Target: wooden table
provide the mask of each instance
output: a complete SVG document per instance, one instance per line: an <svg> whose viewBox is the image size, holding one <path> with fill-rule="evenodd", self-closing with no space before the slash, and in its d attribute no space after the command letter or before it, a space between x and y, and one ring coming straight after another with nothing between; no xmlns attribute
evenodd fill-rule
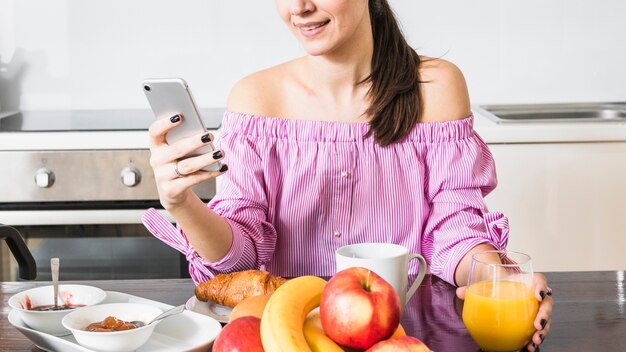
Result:
<svg viewBox="0 0 626 352"><path fill-rule="evenodd" d="M624 285L624 271L603 272L558 272L546 274L554 291L554 298L556 303L551 333L541 347L541 351L626 351L626 317L625 308L626 296ZM461 352L465 351L478 352L478 348L469 335L461 320L462 302L455 297L454 287L428 274L414 297L408 302L402 323L409 335L420 338L432 349L438 352ZM85 284L94 285L106 290L123 292L174 305L184 304L193 293L193 284L190 280L177 279L173 280L122 280L79 282ZM0 351L40 351L18 331L9 324L7 317L10 310L6 301L14 294L25 289L51 284L48 282L2 282L0 286Z"/></svg>

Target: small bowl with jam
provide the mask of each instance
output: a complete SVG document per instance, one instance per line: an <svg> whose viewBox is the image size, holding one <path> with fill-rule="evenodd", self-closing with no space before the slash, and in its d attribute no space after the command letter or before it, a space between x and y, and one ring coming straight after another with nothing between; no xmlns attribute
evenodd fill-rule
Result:
<svg viewBox="0 0 626 352"><path fill-rule="evenodd" d="M32 329L56 336L60 336L69 334L68 330L64 328L61 322L64 316L71 312L83 307L95 305L100 303L106 298L106 294L102 289L92 286L67 284L61 284L59 287L59 295L57 305L54 304L54 290L52 285L39 287L23 291L14 295L9 299L8 303L11 308L18 311L22 320Z"/></svg>
<svg viewBox="0 0 626 352"><path fill-rule="evenodd" d="M163 310L150 305L138 303L110 303L87 307L71 312L62 319L63 326L69 330L79 344L94 351L105 352L113 352L134 351L146 343L149 339L158 323L147 324L154 318L161 314Z"/></svg>

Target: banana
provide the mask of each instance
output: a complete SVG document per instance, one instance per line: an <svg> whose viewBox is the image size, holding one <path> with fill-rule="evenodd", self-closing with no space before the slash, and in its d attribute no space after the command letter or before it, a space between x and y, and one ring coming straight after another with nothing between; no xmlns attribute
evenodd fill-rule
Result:
<svg viewBox="0 0 626 352"><path fill-rule="evenodd" d="M325 334L321 322L319 312L312 312L306 317L303 328L304 336L309 347L314 352L343 352L344 350L336 343Z"/></svg>
<svg viewBox="0 0 626 352"><path fill-rule="evenodd" d="M395 330L393 334L390 338L396 338L406 336L406 333L404 329L401 324L398 324L398 326L396 330Z"/></svg>
<svg viewBox="0 0 626 352"><path fill-rule="evenodd" d="M326 335L321 324L320 316L318 311L313 311L306 317L303 328L304 335L310 349L314 352L342 352L348 350L341 347ZM406 336L406 332L400 323L390 338L396 338Z"/></svg>
<svg viewBox="0 0 626 352"><path fill-rule="evenodd" d="M265 307L261 321L261 336L263 347L266 352L311 352L304 335L303 328L305 319L310 311L319 306L322 292L326 284L326 280L313 276L301 276L289 280L280 286L271 296Z"/></svg>

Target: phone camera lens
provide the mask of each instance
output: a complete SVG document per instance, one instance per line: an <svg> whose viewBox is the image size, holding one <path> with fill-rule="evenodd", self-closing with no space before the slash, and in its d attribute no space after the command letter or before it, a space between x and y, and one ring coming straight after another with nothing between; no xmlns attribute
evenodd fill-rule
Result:
<svg viewBox="0 0 626 352"><path fill-rule="evenodd" d="M146 91L150 91L151 89L149 85L144 85L144 88Z"/></svg>

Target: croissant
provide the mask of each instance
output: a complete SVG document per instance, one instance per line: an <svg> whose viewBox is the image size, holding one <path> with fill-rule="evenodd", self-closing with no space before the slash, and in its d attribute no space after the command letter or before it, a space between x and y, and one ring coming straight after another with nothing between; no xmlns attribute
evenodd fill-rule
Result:
<svg viewBox="0 0 626 352"><path fill-rule="evenodd" d="M281 285L287 280L284 278L270 274L269 272L258 270L248 270L225 274L219 274L209 281L201 282L195 289L195 295L198 300L203 301L212 301L225 306L233 307L246 297L258 295L270 295Z"/></svg>

